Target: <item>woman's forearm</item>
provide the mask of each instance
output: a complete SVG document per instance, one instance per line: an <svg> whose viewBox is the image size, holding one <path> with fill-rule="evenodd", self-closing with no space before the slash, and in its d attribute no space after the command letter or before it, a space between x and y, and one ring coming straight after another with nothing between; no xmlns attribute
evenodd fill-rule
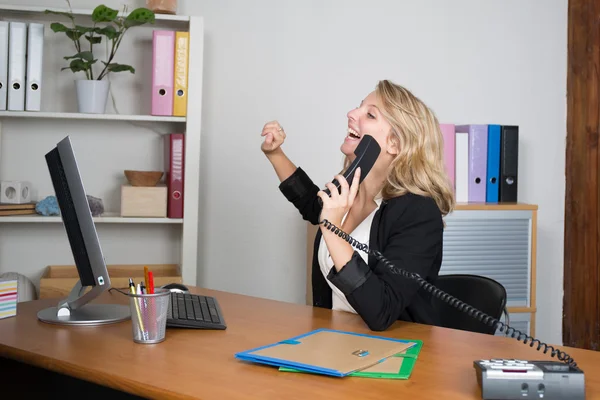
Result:
<svg viewBox="0 0 600 400"><path fill-rule="evenodd" d="M272 152L266 154L267 158L271 163L281 183L282 182L294 173L297 168L285 154L280 147Z"/></svg>
<svg viewBox="0 0 600 400"><path fill-rule="evenodd" d="M334 266L338 272L350 261L354 253L354 250L350 244L340 237L326 228L325 226L321 225L322 234L334 264ZM340 227L337 223L336 227Z"/></svg>

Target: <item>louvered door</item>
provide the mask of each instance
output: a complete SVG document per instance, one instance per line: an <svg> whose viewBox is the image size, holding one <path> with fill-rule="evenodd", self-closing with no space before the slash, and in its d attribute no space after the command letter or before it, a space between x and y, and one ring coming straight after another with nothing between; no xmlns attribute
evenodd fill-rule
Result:
<svg viewBox="0 0 600 400"><path fill-rule="evenodd" d="M444 253L440 274L473 274L492 278L503 285L507 292L507 304L511 322L520 322L513 327L529 334L534 333L535 299L535 235L537 207L530 205L470 205L460 206L450 215L446 217L446 228L444 234Z"/></svg>

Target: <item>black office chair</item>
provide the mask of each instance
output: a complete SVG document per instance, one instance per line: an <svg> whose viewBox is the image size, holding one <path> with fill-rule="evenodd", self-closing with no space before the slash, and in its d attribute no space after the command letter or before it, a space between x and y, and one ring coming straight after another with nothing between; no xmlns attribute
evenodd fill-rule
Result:
<svg viewBox="0 0 600 400"><path fill-rule="evenodd" d="M506 307L507 296L505 288L499 282L483 276L463 274L451 274L447 275L439 275L434 285L445 292L458 299L499 320L504 312L506 318L505 323L509 324L509 316ZM437 298L433 300L441 318L441 325L445 327L493 335L496 331L495 327L487 325L472 316Z"/></svg>

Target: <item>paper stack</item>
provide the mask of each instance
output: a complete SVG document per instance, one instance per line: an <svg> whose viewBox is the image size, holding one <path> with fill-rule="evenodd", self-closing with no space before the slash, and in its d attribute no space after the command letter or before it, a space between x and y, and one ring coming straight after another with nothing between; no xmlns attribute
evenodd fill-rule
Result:
<svg viewBox="0 0 600 400"><path fill-rule="evenodd" d="M17 280L5 280L0 282L0 319L1 319L17 315L16 314L17 308Z"/></svg>

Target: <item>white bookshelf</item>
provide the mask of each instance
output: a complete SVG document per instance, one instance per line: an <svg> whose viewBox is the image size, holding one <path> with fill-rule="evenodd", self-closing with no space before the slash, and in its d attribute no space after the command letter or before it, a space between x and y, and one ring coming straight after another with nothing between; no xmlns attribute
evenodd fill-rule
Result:
<svg viewBox="0 0 600 400"><path fill-rule="evenodd" d="M0 119L7 118L28 118L51 119L74 120L94 120L117 121L157 122L161 122L186 123L186 117L164 116L140 115L135 115L113 114L109 113L103 114L90 114L71 112L43 112L21 111L0 111Z"/></svg>
<svg viewBox="0 0 600 400"><path fill-rule="evenodd" d="M113 212L108 212L99 217L92 217L95 223L131 224L183 224L183 219L160 218L128 217L122 217ZM62 223L60 216L46 216L30 214L26 215L4 216L0 217L0 224L5 223Z"/></svg>
<svg viewBox="0 0 600 400"><path fill-rule="evenodd" d="M136 255L128 254L129 244L144 254L144 240L155 240L147 245L149 254L165 254L163 260L157 260L157 264L168 262L180 264L184 284L197 285L199 181L204 42L204 23L202 17L195 16L156 14L156 23L137 27L132 42L143 40L146 46L143 51L136 43L130 46L132 55L128 55L129 49L121 49L116 58L138 57L134 61L126 59L121 63L136 64L136 75L117 77L127 84L135 82L132 87L111 82L111 86L121 91L121 99L127 111L118 113L111 109L109 96L106 114L80 114L73 105L59 104L42 97L42 111L0 111L0 167L0 180L27 180L48 183L50 179L42 153L51 149L46 142L36 148L35 159L27 160L32 154L15 155L15 147L26 153L27 143L45 135L40 129L54 130L53 141L56 136L78 135L79 139L102 143L115 140L115 136L128 134L139 142L151 143L137 154L138 161L144 159L143 151L156 150L162 145L155 133L183 132L185 137L184 219L120 217L113 198L113 207L99 217L94 218L103 247L107 244L123 247L122 254L126 254L133 265ZM188 108L187 117L149 115L151 109L135 103L148 102L150 84L147 64L142 61L142 55L147 57L148 41L152 41L152 29L185 30L190 32L188 79ZM21 254L28 248L52 248L52 243L44 243L50 235L59 235L63 251L66 238L60 216L17 215L0 217L0 272L15 271L14 267L3 268L2 263L19 265ZM44 51L49 51L48 39L59 40L49 27L49 22L66 21L55 15L44 14L46 8L14 5L0 5L0 20L17 20L25 22L42 22L46 24ZM125 151L116 140L113 148L108 147L108 154L99 155L100 149L90 155L75 148L81 172L83 163L89 169L96 159L103 158L106 164L96 166L93 177L110 182L101 172L106 165L116 169L119 158L115 155ZM66 54L61 54L49 65L45 60L44 79L47 84L43 91L60 80L67 81L74 79L71 72L57 70L56 61ZM25 179L14 179L15 172L20 169L11 165L16 158L23 159L23 165L36 162L35 174ZM25 274L37 277L48 263L41 254L34 262L38 269ZM161 243L162 234L171 237L176 234L177 252L167 243ZM23 244L20 251L10 254L17 237L21 237L30 244ZM119 169L136 169L126 162L128 156L121 154ZM89 17L93 10L72 10L76 16ZM90 174L82 174L87 194L96 195L88 190ZM47 195L54 195L47 190L37 198L38 202ZM142 262L151 264L152 260L141 258ZM114 263L129 263L117 258ZM67 9L47 7L61 12ZM122 237L129 238L129 242L123 242ZM115 182L115 192L120 183ZM12 160L2 163L3 158ZM127 97L129 105L122 99ZM151 155L156 158L157 150Z"/></svg>
<svg viewBox="0 0 600 400"><path fill-rule="evenodd" d="M39 18L44 15L46 9L54 11L66 11L63 8L51 7L29 6L15 5L0 5L0 10L5 13L24 14L29 14L29 18ZM156 14L155 18L158 23L163 22L173 22L187 24L191 21L192 17L184 15ZM77 16L91 16L93 10L89 9L72 9L72 13ZM135 8L130 6L130 9Z"/></svg>

